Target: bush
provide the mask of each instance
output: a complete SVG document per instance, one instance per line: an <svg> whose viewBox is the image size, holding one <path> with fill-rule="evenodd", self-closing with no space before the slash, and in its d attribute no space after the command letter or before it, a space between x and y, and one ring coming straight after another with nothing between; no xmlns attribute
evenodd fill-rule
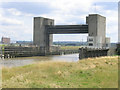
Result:
<svg viewBox="0 0 120 90"><path fill-rule="evenodd" d="M120 48L117 49L117 54L120 55Z"/></svg>
<svg viewBox="0 0 120 90"><path fill-rule="evenodd" d="M117 45L117 54L120 55L120 43L118 44Z"/></svg>

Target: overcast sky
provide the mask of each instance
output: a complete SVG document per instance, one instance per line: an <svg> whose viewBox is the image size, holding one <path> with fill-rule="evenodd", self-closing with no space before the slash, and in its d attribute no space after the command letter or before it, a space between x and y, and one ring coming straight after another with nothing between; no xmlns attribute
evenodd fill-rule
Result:
<svg viewBox="0 0 120 90"><path fill-rule="evenodd" d="M58 25L66 25L71 24L69 25L78 24L85 24L86 16L89 14L93 14L95 13L100 14L106 17L106 36L111 38L111 42L117 42L118 40L118 0L114 0L117 2L106 2L95 0L53 0L35 0L31 2L29 0L29 2L21 0L19 0L20 2L15 1L17 0L12 0L8 2L8 0L6 1L4 0L4 2L0 2L1 5L0 10L0 39L2 36L6 37L10 37L12 41L25 40L29 40L29 41L33 40L33 17L40 16L53 19L55 20L55 24ZM85 35L81 34L61 34L57 35L54 35L54 41L85 41L88 39L86 39L88 35L86 33ZM113 1L111 0L110 0L108 1Z"/></svg>

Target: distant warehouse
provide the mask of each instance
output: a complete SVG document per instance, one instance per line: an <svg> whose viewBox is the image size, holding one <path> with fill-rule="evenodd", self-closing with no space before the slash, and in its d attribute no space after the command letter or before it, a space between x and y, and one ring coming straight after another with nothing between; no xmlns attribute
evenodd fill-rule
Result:
<svg viewBox="0 0 120 90"><path fill-rule="evenodd" d="M10 44L10 38L4 37L2 37L1 40L2 43L5 44Z"/></svg>

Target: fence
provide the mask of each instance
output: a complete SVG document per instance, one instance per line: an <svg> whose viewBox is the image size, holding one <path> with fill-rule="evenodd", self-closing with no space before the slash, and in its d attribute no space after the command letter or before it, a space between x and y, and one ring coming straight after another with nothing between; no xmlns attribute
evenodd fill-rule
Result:
<svg viewBox="0 0 120 90"><path fill-rule="evenodd" d="M0 51L1 53L1 57L8 58L18 57L22 57L33 56L44 55L45 52L44 51L43 53L44 49L43 47L21 47L9 46L5 46L3 50L2 48Z"/></svg>
<svg viewBox="0 0 120 90"><path fill-rule="evenodd" d="M78 53L78 50L57 50L50 52L44 52L46 51L44 47L39 47L33 46L35 47L29 47L15 46L6 46L3 48L2 46L0 49L0 54L1 58L10 58L19 57L23 57L38 56L52 55L56 55L67 54Z"/></svg>
<svg viewBox="0 0 120 90"><path fill-rule="evenodd" d="M79 48L79 59L87 58L92 57L98 57L103 56L107 56L107 53L109 49L95 49L91 48L93 49L89 48Z"/></svg>

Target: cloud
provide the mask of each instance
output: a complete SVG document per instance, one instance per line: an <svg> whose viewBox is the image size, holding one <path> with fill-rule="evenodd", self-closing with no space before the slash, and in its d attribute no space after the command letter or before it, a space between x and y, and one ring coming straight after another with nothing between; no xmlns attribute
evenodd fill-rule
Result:
<svg viewBox="0 0 120 90"><path fill-rule="evenodd" d="M0 16L0 21L2 25L20 25L25 24L23 22L16 19L8 18L1 15Z"/></svg>
<svg viewBox="0 0 120 90"><path fill-rule="evenodd" d="M1 34L0 32L1 36L9 37L13 40L11 41L15 40L13 41L18 40L31 40L32 38L32 32L31 34L32 30L31 27L25 26L9 26L5 27L7 26L1 26L0 24L0 28L3 28L0 30Z"/></svg>
<svg viewBox="0 0 120 90"><path fill-rule="evenodd" d="M112 6L107 6L106 3L98 4L97 3L95 7L96 0L85 0L81 2L80 0L40 0L37 2L31 2L25 3L22 1L21 3L11 2L11 4L7 2L5 4L5 1L2 8L5 10L1 11L1 9L0 12L2 12L3 13L1 18L0 19L3 23L4 26L6 22L7 23L10 24L16 24L19 26L15 27L15 25L10 26L12 27L7 28L10 32L12 31L16 33L16 37L15 35L14 38L17 37L16 40L20 38L21 40L21 35L25 37L22 39L26 38L26 40L30 40L32 39L33 17L40 16L48 18L51 18L55 20L55 24L85 24L86 19L85 21L87 15L91 13L97 13L107 17L107 36L112 38L112 42L117 42L117 26L118 28L117 21L118 21L117 14L117 10L112 9L111 10ZM64 37L60 38L59 39L59 35L55 35L56 40L62 40L67 36L68 38L65 39L72 40L78 40L81 38L81 34L80 36L76 35L74 36L72 34L71 37L74 37L73 39L71 38L70 37L70 35L61 35ZM14 29L14 30L12 29L13 27ZM99 0L98 3L100 2ZM16 32L15 30L16 28ZM83 35L82 37L84 37ZM69 37L70 39L68 39ZM107 7L109 8L106 8Z"/></svg>
<svg viewBox="0 0 120 90"><path fill-rule="evenodd" d="M53 8L49 6L49 2L45 2L47 3L43 2L39 3L35 2L3 2L2 4L2 8L9 9L9 8L12 9L12 10L12 11L16 12L16 10L13 10L13 9L17 9L17 11L21 11L24 13L28 13L37 14L41 14L48 13L54 9L55 8ZM48 6L50 7L47 7Z"/></svg>
<svg viewBox="0 0 120 90"><path fill-rule="evenodd" d="M53 18L55 19L55 23L58 24L85 24L85 18L88 13L96 13L101 14L106 17L107 26L106 31L106 36L111 37L111 41L113 42L117 42L118 26L118 15L117 17L118 13L118 12L115 7L107 6L106 4L108 3L104 3L104 1L102 5L97 4L95 7L95 3L96 2L92 1L85 3L84 1L82 2L76 0L74 1L70 0L69 3L67 0L64 2L63 0L59 2L60 1L56 0L56 2L51 2L51 4L50 5L55 8L56 8L56 10L48 14L41 15L44 17ZM115 3L114 3L115 5L117 4ZM105 7L110 7L108 8ZM77 40L77 35L76 38ZM109 3L110 5L110 2ZM114 8L116 9L113 9ZM57 36L56 37L57 39Z"/></svg>
<svg viewBox="0 0 120 90"><path fill-rule="evenodd" d="M22 13L14 8L10 8L9 10L8 8L8 12L12 14L12 15L16 15L17 16L22 15Z"/></svg>
<svg viewBox="0 0 120 90"><path fill-rule="evenodd" d="M1 0L1 2L28 2L28 0ZM53 2L53 1L56 1L56 0L29 0L29 2L50 2L51 1ZM94 0L95 2L118 2L119 0L115 0L113 1L113 0L107 0L105 1L105 0ZM80 2L88 1L88 0L85 0ZM91 0L89 0L90 2ZM92 1L93 1L93 0Z"/></svg>
<svg viewBox="0 0 120 90"><path fill-rule="evenodd" d="M100 10L103 12L101 12L105 17L106 15L106 36L111 37L111 41L114 42L118 42L118 11L116 10L112 10L108 9L110 10Z"/></svg>
<svg viewBox="0 0 120 90"><path fill-rule="evenodd" d="M1 21L0 26L0 36L10 37L12 41L21 40L32 40L32 14L26 13L24 13L14 8L5 9L1 8L0 9L4 11L3 13L0 13L0 23Z"/></svg>
<svg viewBox="0 0 120 90"><path fill-rule="evenodd" d="M85 21L85 18L89 11L89 9L91 6L93 2L91 1L86 0L82 2L79 0L74 0L76 1L70 0L55 0L54 2L50 1L52 2L49 2L49 6L56 9L54 9L54 10L49 13L41 14L36 16L41 16L49 18L51 18L55 19L55 23L58 24L79 24L83 23L84 25Z"/></svg>
<svg viewBox="0 0 120 90"><path fill-rule="evenodd" d="M35 15L31 13L27 13L23 12L20 11L15 8L10 8L6 9L3 10L7 10L5 11L11 15L18 16L35 16Z"/></svg>

